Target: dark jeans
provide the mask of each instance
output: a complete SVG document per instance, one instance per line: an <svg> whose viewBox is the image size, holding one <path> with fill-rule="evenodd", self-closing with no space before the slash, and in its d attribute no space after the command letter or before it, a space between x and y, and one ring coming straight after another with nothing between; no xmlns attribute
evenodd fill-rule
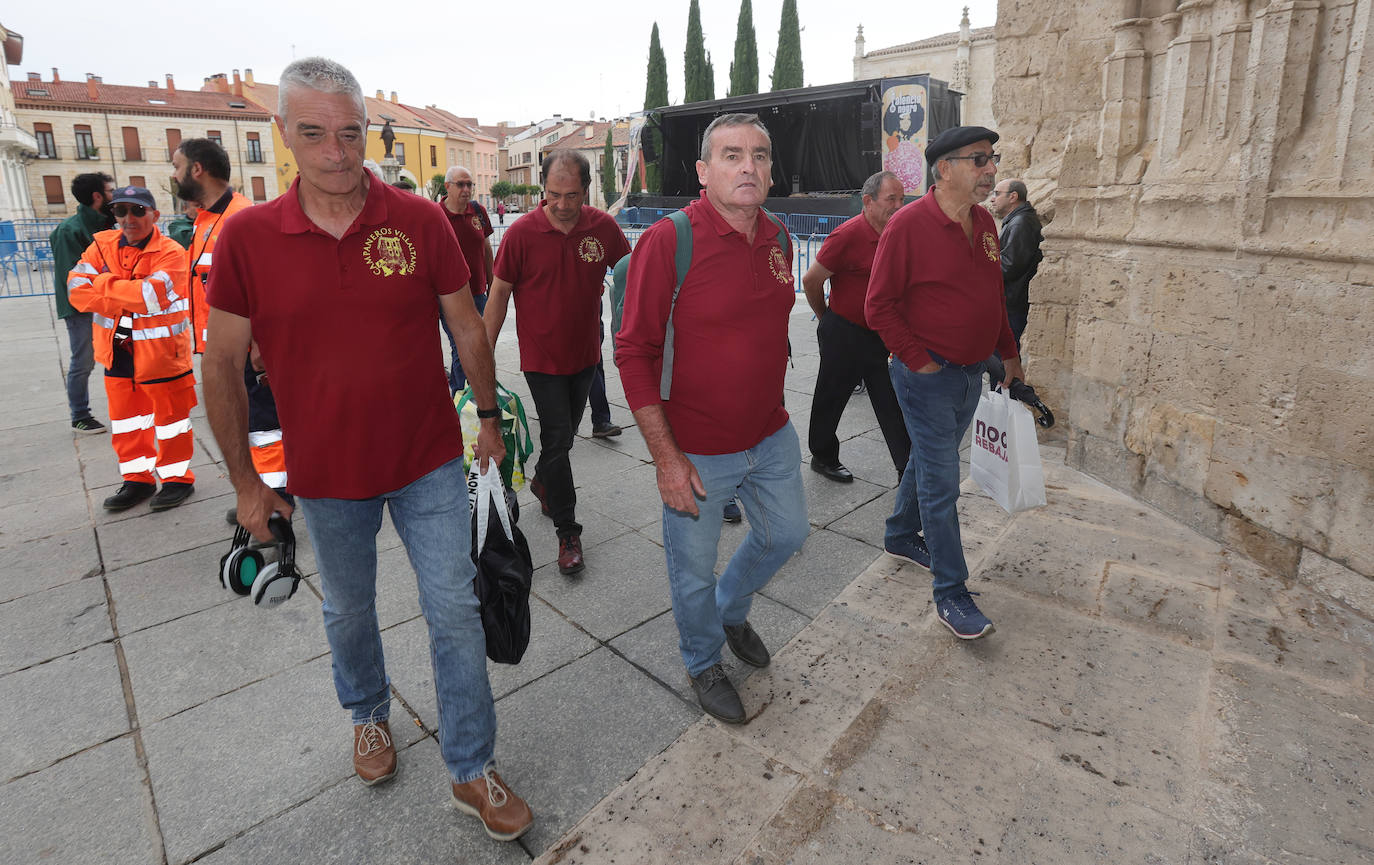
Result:
<svg viewBox="0 0 1374 865"><path fill-rule="evenodd" d="M449 382L452 397L463 390L467 382L461 364L454 337L444 317L441 312L440 317L440 323L443 330L448 339L451 351L451 367L449 373ZM480 316L484 311L487 301L486 293L472 298Z"/></svg>
<svg viewBox="0 0 1374 865"><path fill-rule="evenodd" d="M862 380L866 384L869 397L896 470L901 473L907 465L911 444L888 370L888 352L877 333L851 322L832 312L827 312L818 323L817 336L821 359L812 404L807 443L814 459L830 465L838 463L840 444L836 434L838 424L856 385Z"/></svg>
<svg viewBox="0 0 1374 865"><path fill-rule="evenodd" d="M1009 308L1008 313L1009 323L1019 352L1021 342L1021 338L1027 326L1028 320L1028 308L1019 310Z"/></svg>
<svg viewBox="0 0 1374 865"><path fill-rule="evenodd" d="M595 373L590 387L589 398L593 428L611 425L611 418L606 389L603 359L599 359L595 367ZM605 328L604 319L599 321L600 339L604 344L604 332Z"/></svg>
<svg viewBox="0 0 1374 865"><path fill-rule="evenodd" d="M590 366L572 375L558 375L534 372L524 372L538 417L540 450L533 482L541 484L545 490L545 498L559 538L579 536L583 528L575 519L576 496L569 452L586 406L596 367Z"/></svg>
<svg viewBox="0 0 1374 865"><path fill-rule="evenodd" d="M64 319L68 332L71 354L66 381L66 386L72 422L91 417L89 402L89 378L94 366L92 324L92 314L88 312L75 312Z"/></svg>

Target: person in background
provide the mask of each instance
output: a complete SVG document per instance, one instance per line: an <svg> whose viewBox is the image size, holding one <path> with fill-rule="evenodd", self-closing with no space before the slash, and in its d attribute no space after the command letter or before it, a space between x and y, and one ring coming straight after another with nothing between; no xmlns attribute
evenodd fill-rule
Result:
<svg viewBox="0 0 1374 865"><path fill-rule="evenodd" d="M70 351L66 383L72 430L82 434L98 434L106 432L106 426L93 417L89 405L89 377L94 367L92 314L75 309L68 299L68 280L70 272L93 241L95 233L112 229L116 223L110 209L115 183L110 175L97 172L78 175L71 184L71 191L78 204L77 212L63 220L51 233L49 238L54 264L54 295L59 318L64 321L68 332Z"/></svg>

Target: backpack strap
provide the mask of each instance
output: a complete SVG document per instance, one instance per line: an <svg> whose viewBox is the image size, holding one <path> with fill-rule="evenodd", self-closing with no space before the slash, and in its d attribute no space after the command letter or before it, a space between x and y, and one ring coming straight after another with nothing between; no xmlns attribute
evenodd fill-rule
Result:
<svg viewBox="0 0 1374 865"><path fill-rule="evenodd" d="M691 264L693 248L693 237L689 217L684 211L678 210L668 215L674 227L676 238L675 265L676 271L676 279L665 328L660 386L660 397L664 402L669 399L674 358L674 333L673 316L677 299Z"/></svg>
<svg viewBox="0 0 1374 865"><path fill-rule="evenodd" d="M761 208L764 214L778 229L778 238L780 246L790 265L792 252L791 248L790 233L780 219L769 211Z"/></svg>

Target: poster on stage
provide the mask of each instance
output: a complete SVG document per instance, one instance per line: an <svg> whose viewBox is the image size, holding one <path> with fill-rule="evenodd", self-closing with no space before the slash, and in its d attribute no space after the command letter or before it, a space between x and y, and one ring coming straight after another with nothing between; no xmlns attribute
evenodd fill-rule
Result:
<svg viewBox="0 0 1374 865"><path fill-rule="evenodd" d="M925 154L929 129L928 118L929 84L927 75L885 79L882 85L882 168L894 173L902 183L906 196L919 196L927 190L928 182Z"/></svg>

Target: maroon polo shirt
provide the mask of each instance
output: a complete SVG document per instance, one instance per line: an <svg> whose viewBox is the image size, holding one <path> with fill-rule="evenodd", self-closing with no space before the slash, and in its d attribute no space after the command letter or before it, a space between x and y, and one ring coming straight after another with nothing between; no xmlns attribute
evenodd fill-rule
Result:
<svg viewBox="0 0 1374 865"><path fill-rule="evenodd" d="M898 210L888 223L878 243L870 277L865 309L868 325L879 333L886 347L914 372L932 361L931 351L956 364L971 364L987 359L997 348L1005 360L1019 356L1006 314L996 225L992 217L983 207L973 207L973 240L971 244L960 224L943 213L932 189L919 200Z"/></svg>
<svg viewBox="0 0 1374 865"><path fill-rule="evenodd" d="M512 284L522 371L571 375L597 363L600 356L600 301L606 271L631 250L619 225L608 214L584 204L574 229L566 235L550 222L543 205L513 223L503 236L495 262L496 277Z"/></svg>
<svg viewBox="0 0 1374 865"><path fill-rule="evenodd" d="M284 436L290 493L310 498L365 499L399 489L462 454L462 437L458 417L450 400L438 330L439 296L463 289L470 275L450 226L425 199L389 186L373 175L362 211L340 240L319 228L303 213L298 196L299 178L287 193L266 204L246 209L226 222L218 241L208 292L210 306L248 318L270 377Z"/></svg>
<svg viewBox="0 0 1374 865"><path fill-rule="evenodd" d="M446 198L441 198L439 202L440 208L452 226L472 278L471 285L473 296L486 294L491 280L486 261L486 238L494 234L488 219L484 219L484 213L479 211L480 206L470 200L463 213L455 214L448 209L445 203Z"/></svg>
<svg viewBox="0 0 1374 865"><path fill-rule="evenodd" d="M856 325L868 327L864 307L873 259L878 245L879 236L862 212L843 223L828 236L816 256L816 262L833 273L830 279L831 289L828 302L830 311Z"/></svg>
<svg viewBox="0 0 1374 865"><path fill-rule="evenodd" d="M753 243L727 223L703 193L685 209L693 231L693 260L673 310L674 362L669 401L659 399L665 327L676 277L676 232L671 220L662 219L643 233L630 260L622 327L616 339L616 361L630 409L661 403L679 447L686 453L702 455L737 453L753 447L788 422L782 394L788 353L788 320L796 299L792 267L779 242L777 227L759 210Z"/></svg>

